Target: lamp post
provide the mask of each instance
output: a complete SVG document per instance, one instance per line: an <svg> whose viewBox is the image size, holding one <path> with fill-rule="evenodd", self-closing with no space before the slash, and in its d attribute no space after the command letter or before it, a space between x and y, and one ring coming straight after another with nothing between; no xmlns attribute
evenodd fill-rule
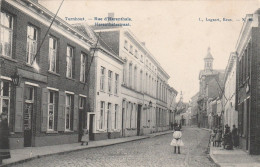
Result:
<svg viewBox="0 0 260 167"><path fill-rule="evenodd" d="M20 84L20 80L21 80L19 75L18 75L17 71L11 76L12 82L12 84L15 86L19 86Z"/></svg>

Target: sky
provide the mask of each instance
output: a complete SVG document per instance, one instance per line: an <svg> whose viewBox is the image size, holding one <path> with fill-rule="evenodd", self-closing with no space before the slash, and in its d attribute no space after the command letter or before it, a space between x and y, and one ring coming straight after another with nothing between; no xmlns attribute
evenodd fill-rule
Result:
<svg viewBox="0 0 260 167"><path fill-rule="evenodd" d="M65 0L58 14L59 17L63 19L76 17L79 18L84 18L84 21L71 21L67 20L67 22L71 24L85 21L89 24L93 24L98 21L93 20L95 17L104 18L108 16L108 13L114 13L114 17L119 18L131 18L132 21L124 21L120 23L130 23L129 29L135 34L139 41L143 41L148 49L169 75L170 77L168 83L180 93L182 91L184 101L188 102L199 90L199 71L204 68L204 58L207 52L209 46L211 49L211 53L214 58L213 69L225 69L227 64L230 53L235 51L235 48L243 23L242 19L248 14L254 13L260 6L260 2L256 0L198 0L172 1L168 0L156 1L157 0L149 1L145 0L141 1L107 0L109 1L97 0ZM38 2L55 14L62 0L40 0ZM209 19L218 19L221 21L209 21ZM223 21L224 18L233 20L231 21Z"/></svg>

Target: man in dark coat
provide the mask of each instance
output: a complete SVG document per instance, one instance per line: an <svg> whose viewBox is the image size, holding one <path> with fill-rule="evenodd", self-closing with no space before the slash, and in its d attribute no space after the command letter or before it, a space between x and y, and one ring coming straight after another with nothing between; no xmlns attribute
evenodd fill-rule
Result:
<svg viewBox="0 0 260 167"><path fill-rule="evenodd" d="M8 124L7 115L6 113L2 113L0 117L0 165L2 164L2 160L5 159L11 158L10 154L9 141L9 129Z"/></svg>

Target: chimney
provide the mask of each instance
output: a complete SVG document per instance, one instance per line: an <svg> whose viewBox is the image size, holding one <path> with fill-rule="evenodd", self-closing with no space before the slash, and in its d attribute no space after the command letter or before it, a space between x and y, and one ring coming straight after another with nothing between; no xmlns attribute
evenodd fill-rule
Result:
<svg viewBox="0 0 260 167"><path fill-rule="evenodd" d="M114 12L110 12L112 13L108 13L108 17L110 17L114 18Z"/></svg>

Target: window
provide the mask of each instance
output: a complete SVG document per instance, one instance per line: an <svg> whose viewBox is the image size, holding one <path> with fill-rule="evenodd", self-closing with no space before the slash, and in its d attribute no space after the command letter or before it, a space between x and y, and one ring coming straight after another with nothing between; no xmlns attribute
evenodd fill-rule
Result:
<svg viewBox="0 0 260 167"><path fill-rule="evenodd" d="M125 62L123 66L123 83L125 86L126 82L127 68L127 62Z"/></svg>
<svg viewBox="0 0 260 167"><path fill-rule="evenodd" d="M86 80L86 64L87 56L85 54L81 53L81 60L80 75L80 80L81 82L85 82Z"/></svg>
<svg viewBox="0 0 260 167"><path fill-rule="evenodd" d="M143 62L143 55L141 55L140 61Z"/></svg>
<svg viewBox="0 0 260 167"><path fill-rule="evenodd" d="M72 78L72 67L73 69L72 65L73 61L72 63L73 59L73 48L69 46L67 46L67 50L66 59L67 66L66 77Z"/></svg>
<svg viewBox="0 0 260 167"><path fill-rule="evenodd" d="M119 75L117 74L115 74L115 95L118 95L118 87L119 79Z"/></svg>
<svg viewBox="0 0 260 167"><path fill-rule="evenodd" d="M144 91L142 90L143 84L143 73L144 72L140 71L140 92Z"/></svg>
<svg viewBox="0 0 260 167"><path fill-rule="evenodd" d="M50 37L49 40L49 71L56 72L57 52L57 41L54 37Z"/></svg>
<svg viewBox="0 0 260 167"><path fill-rule="evenodd" d="M101 67L101 71L100 82L100 90L103 91L104 91L104 87L105 75L105 68L103 67Z"/></svg>
<svg viewBox="0 0 260 167"><path fill-rule="evenodd" d="M34 27L30 25L28 25L27 28L27 54L26 61L28 64L32 64L37 51L37 29Z"/></svg>
<svg viewBox="0 0 260 167"><path fill-rule="evenodd" d="M133 54L133 47L134 46L130 45L130 53Z"/></svg>
<svg viewBox="0 0 260 167"><path fill-rule="evenodd" d="M55 110L55 92L53 91L49 91L48 100L48 123L47 127L48 125L47 129L50 130L54 130L54 126L55 116L54 118Z"/></svg>
<svg viewBox="0 0 260 167"><path fill-rule="evenodd" d="M72 130L72 95L68 94L66 94L66 102L65 117L65 130Z"/></svg>
<svg viewBox="0 0 260 167"><path fill-rule="evenodd" d="M85 102L85 98L84 97L80 97L79 100L79 109L84 109Z"/></svg>
<svg viewBox="0 0 260 167"><path fill-rule="evenodd" d="M112 82L111 84L112 80L112 71L109 70L108 73L108 92L111 93L112 93Z"/></svg>
<svg viewBox="0 0 260 167"><path fill-rule="evenodd" d="M114 124L114 129L117 129L117 118L118 108L118 104L115 104L115 110L114 121L115 119Z"/></svg>
<svg viewBox="0 0 260 167"><path fill-rule="evenodd" d="M132 85L132 64L130 62L129 67L129 87L133 86Z"/></svg>
<svg viewBox="0 0 260 167"><path fill-rule="evenodd" d="M124 43L124 47L127 51L128 49L128 41L126 39Z"/></svg>
<svg viewBox="0 0 260 167"><path fill-rule="evenodd" d="M107 108L107 131L111 129L110 119L111 111L111 103L108 103Z"/></svg>
<svg viewBox="0 0 260 167"><path fill-rule="evenodd" d="M134 87L133 85L134 89L138 90L137 89L137 67L135 67L134 70Z"/></svg>
<svg viewBox="0 0 260 167"><path fill-rule="evenodd" d="M6 81L1 81L0 84L0 89L1 87L0 92L1 90L0 97L0 114L2 113L6 113L8 117L8 122L9 124L10 108L10 83Z"/></svg>
<svg viewBox="0 0 260 167"><path fill-rule="evenodd" d="M105 102L101 101L100 106L100 120L99 129L103 129L104 127L104 112Z"/></svg>
<svg viewBox="0 0 260 167"><path fill-rule="evenodd" d="M0 55L11 57L12 44L13 30L13 17L3 12L1 12L0 15L0 33Z"/></svg>
<svg viewBox="0 0 260 167"><path fill-rule="evenodd" d="M135 50L135 57L138 58L138 52L139 51Z"/></svg>

